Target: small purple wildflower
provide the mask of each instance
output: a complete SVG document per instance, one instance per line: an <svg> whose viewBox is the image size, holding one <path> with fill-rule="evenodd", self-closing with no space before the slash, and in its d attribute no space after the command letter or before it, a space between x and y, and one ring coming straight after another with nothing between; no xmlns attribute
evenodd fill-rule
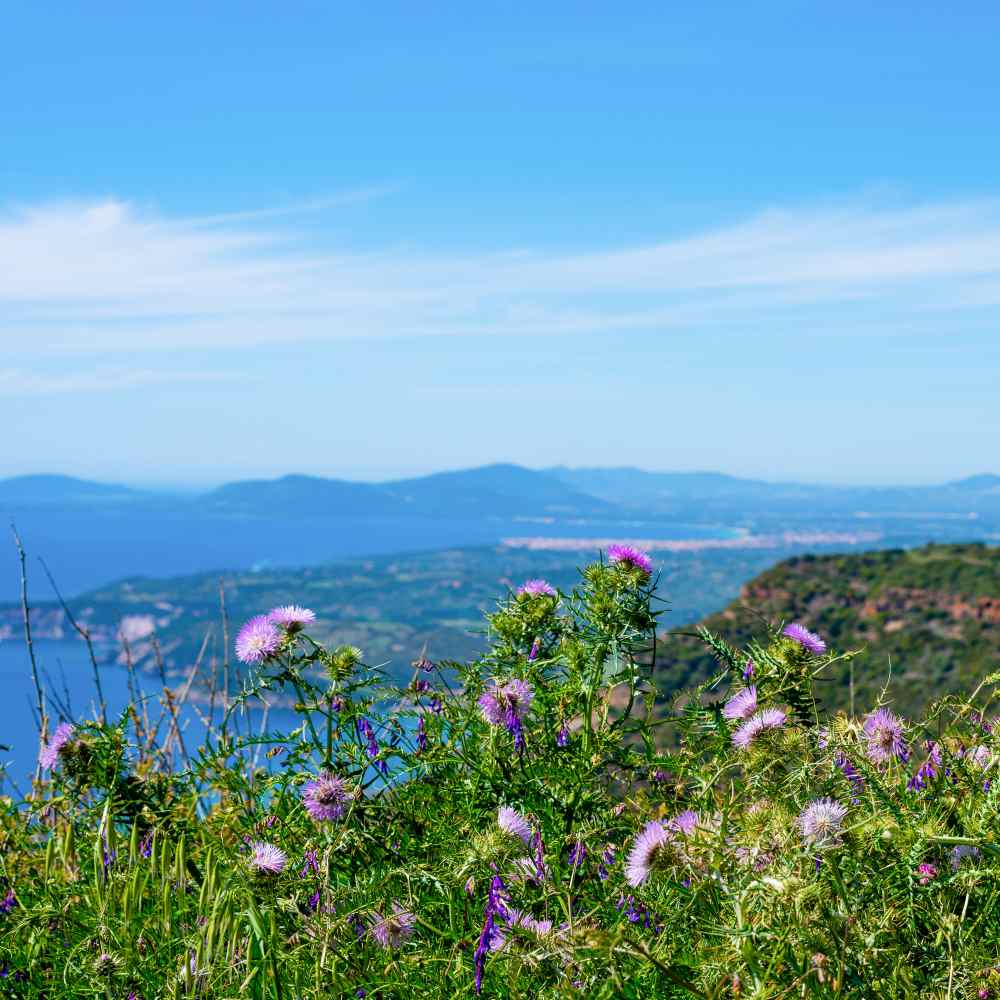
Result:
<svg viewBox="0 0 1000 1000"><path fill-rule="evenodd" d="M812 654L818 656L826 652L827 647L825 642L822 638L799 623L791 623L784 628L782 634L796 642L803 648Z"/></svg>
<svg viewBox="0 0 1000 1000"><path fill-rule="evenodd" d="M64 747L71 741L74 731L74 726L66 721L59 724L49 741L38 756L42 768L52 770L58 762L59 756Z"/></svg>
<svg viewBox="0 0 1000 1000"><path fill-rule="evenodd" d="M841 771L845 778L850 782L852 789L852 801L855 805L860 801L859 796L864 788L864 779L851 762L842 752L836 752L834 760L836 765Z"/></svg>
<svg viewBox="0 0 1000 1000"><path fill-rule="evenodd" d="M529 651L528 658L529 662L533 662L537 659L540 649L540 640L536 638L533 640L532 645Z"/></svg>
<svg viewBox="0 0 1000 1000"><path fill-rule="evenodd" d="M962 844L955 846L950 853L950 862L953 871L958 871L961 866L966 859L974 861L980 857L980 851L976 846Z"/></svg>
<svg viewBox="0 0 1000 1000"><path fill-rule="evenodd" d="M427 751L428 741L425 719L422 714L418 720L418 724L416 734L417 751L421 753Z"/></svg>
<svg viewBox="0 0 1000 1000"><path fill-rule="evenodd" d="M414 693L419 694L426 693L430 688L430 681L423 678L419 678L414 680L411 686Z"/></svg>
<svg viewBox="0 0 1000 1000"><path fill-rule="evenodd" d="M922 863L918 865L916 872L918 879L920 885L926 885L938 876L938 870L935 865L928 863Z"/></svg>
<svg viewBox="0 0 1000 1000"><path fill-rule="evenodd" d="M725 704L722 711L723 716L730 720L745 720L751 717L757 710L757 692L755 686L750 686L739 691L730 698Z"/></svg>
<svg viewBox="0 0 1000 1000"><path fill-rule="evenodd" d="M754 662L752 658L748 658L742 674L744 681L748 680L753 676L755 668Z"/></svg>
<svg viewBox="0 0 1000 1000"><path fill-rule="evenodd" d="M0 902L0 914L8 914L16 907L16 901L13 889L9 888L6 894Z"/></svg>
<svg viewBox="0 0 1000 1000"><path fill-rule="evenodd" d="M610 563L617 565L622 565L636 569L646 576L651 574L653 567L652 561L648 555L640 550L631 546L622 544L614 544L608 547L607 554Z"/></svg>
<svg viewBox="0 0 1000 1000"><path fill-rule="evenodd" d="M805 841L817 847L828 847L839 843L839 834L842 822L847 812L847 808L831 798L820 798L810 803L797 818L796 823Z"/></svg>
<svg viewBox="0 0 1000 1000"><path fill-rule="evenodd" d="M366 752L376 768L385 776L388 771L388 766L384 760L379 759L380 748L373 729L369 721L361 715L356 722L357 732L366 740Z"/></svg>
<svg viewBox="0 0 1000 1000"><path fill-rule="evenodd" d="M252 852L248 863L255 872L266 875L279 875L286 869L288 859L286 854L279 847L263 841L251 841L250 846Z"/></svg>
<svg viewBox="0 0 1000 1000"><path fill-rule="evenodd" d="M518 596L536 597L540 596L555 597L557 592L553 586L543 579L532 579L525 582L517 591Z"/></svg>
<svg viewBox="0 0 1000 1000"><path fill-rule="evenodd" d="M561 748L566 747L570 741L570 735L568 727L564 722L556 734L556 745Z"/></svg>
<svg viewBox="0 0 1000 1000"><path fill-rule="evenodd" d="M534 832L531 843L534 848L534 879L540 884L544 883L549 875L549 870L544 858L544 846L540 826Z"/></svg>
<svg viewBox="0 0 1000 1000"><path fill-rule="evenodd" d="M862 729L867 739L867 756L876 763L884 763L893 757L905 760L908 756L908 751L903 738L902 720L888 709L880 708L867 716Z"/></svg>
<svg viewBox="0 0 1000 1000"><path fill-rule="evenodd" d="M375 920L370 933L382 947L388 949L396 949L413 936L416 919L415 915L393 900L392 907L392 914L384 917L378 913L374 914Z"/></svg>
<svg viewBox="0 0 1000 1000"><path fill-rule="evenodd" d="M921 791L933 780L937 777L938 771L941 765L941 758L940 749L934 741L926 741L927 757L907 784L908 791Z"/></svg>
<svg viewBox="0 0 1000 1000"><path fill-rule="evenodd" d="M519 839L526 845L530 844L532 837L531 825L524 816L512 808L505 806L500 806L498 812L497 823L501 830L510 835Z"/></svg>
<svg viewBox="0 0 1000 1000"><path fill-rule="evenodd" d="M305 626L313 623L316 619L315 611L296 605L274 607L267 615L268 620L274 624L285 629L289 633L298 631Z"/></svg>
<svg viewBox="0 0 1000 1000"><path fill-rule="evenodd" d="M311 871L318 877L320 874L317 851L313 849L307 849L304 853L303 862L303 866L299 873L299 878L306 878Z"/></svg>
<svg viewBox="0 0 1000 1000"><path fill-rule="evenodd" d="M428 707L433 714L441 714L443 710L443 703L440 697L436 694L431 696Z"/></svg>
<svg viewBox="0 0 1000 1000"><path fill-rule="evenodd" d="M603 883L609 876L608 868L615 863L616 857L616 850L613 844L608 843L605 847L601 857L601 863L598 868L598 877Z"/></svg>
<svg viewBox="0 0 1000 1000"><path fill-rule="evenodd" d="M490 951L497 933L496 918L507 919L509 915L509 905L503 880L496 874L492 880L486 904L484 908L484 922L479 941L474 954L475 974L475 991L477 995L481 993L483 975L486 957Z"/></svg>
<svg viewBox="0 0 1000 1000"><path fill-rule="evenodd" d="M752 716L732 734L732 742L735 748L744 750L748 749L760 734L768 730L779 728L785 724L787 717L783 710L775 708L769 708L758 712Z"/></svg>
<svg viewBox="0 0 1000 1000"><path fill-rule="evenodd" d="M583 863L587 855L586 846L579 840L570 846L568 853L568 863L575 868Z"/></svg>
<svg viewBox="0 0 1000 1000"><path fill-rule="evenodd" d="M243 625L237 636L235 644L236 654L239 660L245 663L254 664L260 663L276 651L280 643L280 632L267 615L260 615L252 618Z"/></svg>
<svg viewBox="0 0 1000 1000"><path fill-rule="evenodd" d="M303 787L302 794L303 805L310 816L316 823L334 821L343 818L348 804L351 798L351 792L345 780L330 772L322 772L317 778L309 782Z"/></svg>

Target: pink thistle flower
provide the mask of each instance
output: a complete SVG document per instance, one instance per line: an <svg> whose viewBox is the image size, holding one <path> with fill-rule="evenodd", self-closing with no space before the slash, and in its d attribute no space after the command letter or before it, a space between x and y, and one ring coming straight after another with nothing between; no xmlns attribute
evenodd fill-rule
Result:
<svg viewBox="0 0 1000 1000"><path fill-rule="evenodd" d="M517 591L518 596L525 596L534 597L541 596L556 597L556 590L552 585L543 579L532 579L525 582Z"/></svg>
<svg viewBox="0 0 1000 1000"><path fill-rule="evenodd" d="M820 798L810 803L797 818L796 823L805 841L817 847L833 846L839 842L839 835L842 822L847 812L847 808L831 798Z"/></svg>
<svg viewBox="0 0 1000 1000"><path fill-rule="evenodd" d="M517 811L507 806L501 806L498 811L497 823L500 828L506 833L523 841L526 845L530 843L532 836L532 829L527 819Z"/></svg>
<svg viewBox="0 0 1000 1000"><path fill-rule="evenodd" d="M767 730L779 728L785 724L787 717L783 710L775 708L763 710L752 716L732 734L733 745L738 749L745 750L749 748L759 735Z"/></svg>
<svg viewBox="0 0 1000 1000"><path fill-rule="evenodd" d="M528 711L534 696L532 687L520 679L513 679L501 684L494 683L492 690L485 692L478 700L478 704L485 720L495 726L504 725L514 738L514 745L517 750L523 750L525 745L524 740L522 722Z"/></svg>
<svg viewBox="0 0 1000 1000"><path fill-rule="evenodd" d="M384 917L378 912L374 913L375 921L371 929L371 934L382 947L388 949L396 949L412 937L416 920L415 915L393 900L392 907L392 914Z"/></svg>
<svg viewBox="0 0 1000 1000"><path fill-rule="evenodd" d="M249 865L257 873L268 875L279 875L285 870L288 860L287 855L279 847L263 841L253 841L249 844L252 853L249 859Z"/></svg>
<svg viewBox="0 0 1000 1000"><path fill-rule="evenodd" d="M285 629L289 632L297 631L316 620L315 612L310 609L295 605L277 606L266 615L270 622Z"/></svg>
<svg viewBox="0 0 1000 1000"><path fill-rule="evenodd" d="M867 755L874 762L883 763L894 757L905 760L908 756L908 750L903 737L902 719L887 709L881 708L867 715L863 727L863 731L867 739Z"/></svg>
<svg viewBox="0 0 1000 1000"><path fill-rule="evenodd" d="M280 643L280 633L267 614L253 617L243 625L237 636L235 644L237 657L243 662L254 664L259 663L275 652Z"/></svg>
<svg viewBox="0 0 1000 1000"><path fill-rule="evenodd" d="M827 649L825 641L819 636L798 623L792 623L785 627L782 634L798 643L802 647L814 655L822 655Z"/></svg>
<svg viewBox="0 0 1000 1000"><path fill-rule="evenodd" d="M626 860L625 877L630 886L637 887L643 883L658 864L672 843L672 834L660 821L650 821L637 836Z"/></svg>
<svg viewBox="0 0 1000 1000"><path fill-rule="evenodd" d="M351 792L346 782L340 777L329 772L323 772L314 780L303 786L302 799L304 807L315 822L334 821L342 818L346 811L347 805L351 798Z"/></svg>
<svg viewBox="0 0 1000 1000"><path fill-rule="evenodd" d="M691 810L686 810L669 821L667 825L669 829L686 837L692 836L695 832L699 823L698 814Z"/></svg>
<svg viewBox="0 0 1000 1000"><path fill-rule="evenodd" d="M725 703L722 713L725 718L732 720L745 720L751 717L757 710L757 692L755 686L750 686L739 691Z"/></svg>
<svg viewBox="0 0 1000 1000"><path fill-rule="evenodd" d="M653 567L652 561L648 555L640 550L631 546L622 544L614 544L608 547L607 554L610 563L617 565L625 565L636 569L646 576L651 574Z"/></svg>
<svg viewBox="0 0 1000 1000"><path fill-rule="evenodd" d="M74 726L66 721L58 725L49 741L39 754L39 761L43 769L52 770L58 762L60 753L71 740L74 732Z"/></svg>

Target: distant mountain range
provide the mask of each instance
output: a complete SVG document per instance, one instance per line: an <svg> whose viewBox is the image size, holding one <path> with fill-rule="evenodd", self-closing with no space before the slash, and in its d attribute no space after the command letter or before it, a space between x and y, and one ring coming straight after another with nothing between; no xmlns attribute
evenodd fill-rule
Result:
<svg viewBox="0 0 1000 1000"><path fill-rule="evenodd" d="M732 515L749 512L781 516L875 515L892 517L1000 515L1000 475L980 475L942 485L913 487L850 487L748 480L712 472L678 473L646 471L634 468L553 468L535 471L509 463L380 483L370 483L292 474L274 479L237 481L196 496L178 496L54 475L23 476L0 480L0 512L11 513L21 509L74 508L117 505L248 517L297 516L545 517L648 517L692 520L731 519Z"/></svg>

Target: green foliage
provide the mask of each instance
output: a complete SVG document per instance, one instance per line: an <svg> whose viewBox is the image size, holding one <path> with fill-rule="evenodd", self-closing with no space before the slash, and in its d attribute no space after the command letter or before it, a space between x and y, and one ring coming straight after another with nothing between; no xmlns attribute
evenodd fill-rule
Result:
<svg viewBox="0 0 1000 1000"><path fill-rule="evenodd" d="M671 703L654 683L672 672L672 647L658 648L655 582L628 566L595 563L556 595L509 593L487 617L488 651L468 664L419 662L404 685L393 687L350 646L325 647L308 632L286 630L276 651L251 670L224 720L181 771L169 768L174 754L151 733L140 705L107 725L80 722L26 802L4 801L0 813L0 959L7 995L29 998L392 998L473 996L480 974L483 997L723 997L971 998L1000 989L995 964L1000 933L999 747L987 720L995 709L994 678L967 697L942 697L921 722L901 723L886 736L862 718L824 710L814 683L842 667L843 655L812 656L763 621L745 643L702 630L712 672ZM294 701L301 722L293 731L250 734L240 723L241 705L279 693ZM756 702L740 716L726 700L745 690L746 661L752 660ZM781 721L747 734L765 708ZM320 802L316 789L328 776L337 792Z"/></svg>

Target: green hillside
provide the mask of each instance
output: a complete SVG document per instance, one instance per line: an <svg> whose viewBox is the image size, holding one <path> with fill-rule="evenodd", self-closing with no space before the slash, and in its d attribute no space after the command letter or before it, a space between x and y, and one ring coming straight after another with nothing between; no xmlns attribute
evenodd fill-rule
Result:
<svg viewBox="0 0 1000 1000"><path fill-rule="evenodd" d="M1000 548L977 544L933 545L910 550L895 549L844 555L798 556L782 562L745 584L738 600L699 623L736 645L767 634L767 625L799 620L838 650L864 650L853 662L837 664L818 687L828 708L850 707L852 665L855 703L859 711L873 702L884 685L898 710L913 714L937 696L975 686L984 675L1000 667ZM714 668L712 655L697 637L674 633L666 645L658 673L661 689L671 691L689 686L710 675Z"/></svg>

